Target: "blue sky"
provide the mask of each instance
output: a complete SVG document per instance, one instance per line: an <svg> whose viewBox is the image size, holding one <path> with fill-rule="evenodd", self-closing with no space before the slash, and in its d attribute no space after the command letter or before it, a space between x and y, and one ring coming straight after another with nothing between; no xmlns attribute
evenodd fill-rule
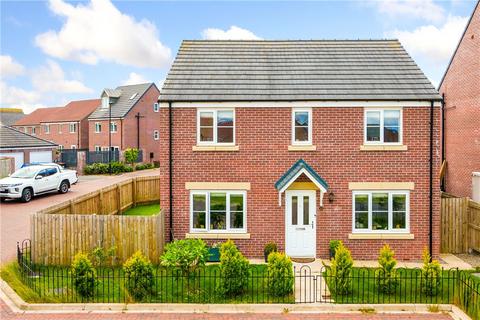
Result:
<svg viewBox="0 0 480 320"><path fill-rule="evenodd" d="M52 0L48 2L4 1L0 2L1 14L1 49L0 98L2 107L22 107L28 113L36 108L62 105L71 100L98 97L104 87L114 87L127 83L152 81L161 86L182 39L353 39L398 38L435 85L439 82L458 40L475 5L476 0L391 0L387 1L235 2L120 1L98 0L79 2L65 2L61 0Z"/></svg>

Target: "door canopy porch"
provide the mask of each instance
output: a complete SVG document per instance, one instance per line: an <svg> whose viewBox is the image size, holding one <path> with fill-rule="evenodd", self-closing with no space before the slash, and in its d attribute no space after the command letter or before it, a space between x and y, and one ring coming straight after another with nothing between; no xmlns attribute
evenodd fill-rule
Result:
<svg viewBox="0 0 480 320"><path fill-rule="evenodd" d="M299 159L293 166L289 168L281 178L275 183L275 187L279 193L279 204L281 207L281 201L282 193L289 188L292 183L296 181L297 178L303 174L309 178L311 182L317 186L320 191L320 205L323 206L323 196L327 191L329 187L326 181L309 165L302 159Z"/></svg>

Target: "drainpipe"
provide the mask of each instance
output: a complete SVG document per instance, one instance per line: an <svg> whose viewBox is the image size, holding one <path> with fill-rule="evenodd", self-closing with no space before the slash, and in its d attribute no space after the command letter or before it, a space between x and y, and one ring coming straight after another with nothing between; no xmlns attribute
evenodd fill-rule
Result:
<svg viewBox="0 0 480 320"><path fill-rule="evenodd" d="M172 242L174 238L173 231L173 153L173 125L172 102L168 102L169 106L169 205L170 203L169 210L169 231L170 229L169 236L170 242Z"/></svg>
<svg viewBox="0 0 480 320"><path fill-rule="evenodd" d="M434 102L432 99L430 106L430 137L429 160L429 244L430 260L432 260L433 252L433 141L434 119Z"/></svg>
<svg viewBox="0 0 480 320"><path fill-rule="evenodd" d="M446 159L445 144L445 95L443 92L442 96L442 100L441 105L442 108L441 113L441 138L442 154L441 152L442 158L442 166ZM441 182L441 191L445 191L446 189L445 182L446 180L444 175Z"/></svg>

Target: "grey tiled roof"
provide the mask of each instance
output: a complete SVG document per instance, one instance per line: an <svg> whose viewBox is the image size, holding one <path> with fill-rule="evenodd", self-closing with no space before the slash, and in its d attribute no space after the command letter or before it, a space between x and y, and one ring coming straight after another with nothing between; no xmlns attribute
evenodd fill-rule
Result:
<svg viewBox="0 0 480 320"><path fill-rule="evenodd" d="M0 124L7 125L9 126L12 125L19 120L25 116L26 115L22 112L6 112L0 111Z"/></svg>
<svg viewBox="0 0 480 320"><path fill-rule="evenodd" d="M338 100L420 100L441 98L431 83L397 40L332 40L274 41L259 40L251 41L231 41L185 40L182 44L161 91L160 100L165 101L241 101Z"/></svg>
<svg viewBox="0 0 480 320"><path fill-rule="evenodd" d="M47 147L51 146L52 148L57 146L57 144L22 132L8 126L0 125L0 149L18 148L41 147Z"/></svg>
<svg viewBox="0 0 480 320"><path fill-rule="evenodd" d="M111 94L116 93L122 92L116 102L111 105L113 118L123 118L130 110L139 100L142 96L154 83L145 83L143 84L129 85L116 87L116 90L108 89ZM102 109L100 105L89 117L89 119L109 118L109 109ZM138 94L132 99L130 99L136 92Z"/></svg>

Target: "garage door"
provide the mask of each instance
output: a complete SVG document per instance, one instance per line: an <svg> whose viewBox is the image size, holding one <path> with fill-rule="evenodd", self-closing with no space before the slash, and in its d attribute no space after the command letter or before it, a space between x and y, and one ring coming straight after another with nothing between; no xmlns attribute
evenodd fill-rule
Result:
<svg viewBox="0 0 480 320"><path fill-rule="evenodd" d="M13 153L0 153L0 157L14 157L15 159L15 170L20 169L24 162L24 156L23 152L15 152Z"/></svg>
<svg viewBox="0 0 480 320"><path fill-rule="evenodd" d="M31 151L30 154L30 163L47 163L52 162L52 151Z"/></svg>

